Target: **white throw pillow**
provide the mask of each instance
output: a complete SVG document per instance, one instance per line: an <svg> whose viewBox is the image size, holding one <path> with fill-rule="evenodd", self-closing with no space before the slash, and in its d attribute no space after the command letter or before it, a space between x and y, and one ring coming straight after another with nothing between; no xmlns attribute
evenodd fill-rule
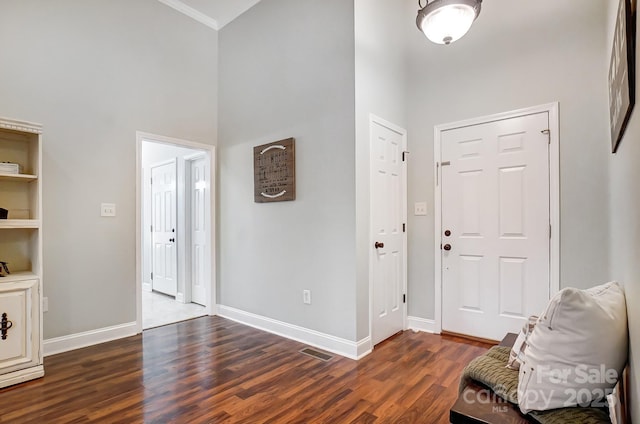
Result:
<svg viewBox="0 0 640 424"><path fill-rule="evenodd" d="M563 289L552 298L527 340L527 346L519 373L518 396L520 409L524 413L573 406L605 406L605 396L611 392L627 361L628 339L627 319L624 292L617 283L612 282L586 290L570 288Z"/></svg>

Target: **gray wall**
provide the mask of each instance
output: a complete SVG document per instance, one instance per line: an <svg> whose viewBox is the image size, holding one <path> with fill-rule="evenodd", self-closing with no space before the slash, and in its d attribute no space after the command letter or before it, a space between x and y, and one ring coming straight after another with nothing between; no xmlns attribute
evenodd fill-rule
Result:
<svg viewBox="0 0 640 424"><path fill-rule="evenodd" d="M336 0L315 1L283 0L263 0L219 32L219 215L218 276L220 304L350 340L355 340L355 229L354 120L354 1ZM265 204L253 203L253 147L288 137L296 138L296 201ZM301 298L304 289L312 290L312 305L304 305Z"/></svg>
<svg viewBox="0 0 640 424"><path fill-rule="evenodd" d="M44 319L44 339L135 321L135 172L136 130L210 143L216 140L217 33L154 0L121 0L99 1L64 0L48 1L26 0L1 0L0 10L0 115L44 123L43 165L44 181L44 295L49 297L49 310ZM117 203L117 217L109 219L99 217L100 202Z"/></svg>
<svg viewBox="0 0 640 424"><path fill-rule="evenodd" d="M398 6L398 0L355 0L355 56L356 154L355 158L356 180L356 207L357 311L357 339L361 340L369 335L369 258L372 248L370 241L370 166L369 114L372 113L403 128L407 127L405 86L406 62L405 48L406 44L404 30L387 30L392 28L401 29L406 26L404 9Z"/></svg>
<svg viewBox="0 0 640 424"><path fill-rule="evenodd" d="M624 136L615 155L610 155L610 194L611 268L611 278L624 284L626 295L630 337L631 399L636 400L631 402L632 422L640 423L640 224L640 119L638 97L640 56L637 52L636 71L636 104ZM611 2L609 13L609 34L613 33L618 2ZM606 59L606 69L609 66L611 39L610 35ZM603 142L609 143L608 135Z"/></svg>
<svg viewBox="0 0 640 424"><path fill-rule="evenodd" d="M608 135L608 108L607 75L602 63L606 48L606 2L599 0L543 0L535 2L515 2L511 0L484 1L482 13L468 35L448 47L432 44L416 29L409 32L408 120L410 160L409 167L409 210L415 201L428 201L428 217L409 216L409 315L425 318L434 318L433 250L434 246L433 211L433 126L437 125L556 101L560 102L561 254L561 285L585 288L604 282L609 278L608 249L609 239L607 195L608 191L608 146L602 142ZM413 19L418 8L413 7Z"/></svg>

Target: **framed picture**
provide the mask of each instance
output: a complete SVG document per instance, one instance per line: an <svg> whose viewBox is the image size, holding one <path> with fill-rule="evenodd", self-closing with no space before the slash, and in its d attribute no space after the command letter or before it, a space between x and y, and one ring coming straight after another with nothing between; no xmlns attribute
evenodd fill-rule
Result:
<svg viewBox="0 0 640 424"><path fill-rule="evenodd" d="M295 200L296 196L295 173L295 140L292 138L287 139L263 145L254 147L254 201L257 203L265 203Z"/></svg>
<svg viewBox="0 0 640 424"><path fill-rule="evenodd" d="M609 71L609 104L612 153L615 153L625 130L635 103L635 44L636 22L635 14L636 0L619 0L618 10Z"/></svg>

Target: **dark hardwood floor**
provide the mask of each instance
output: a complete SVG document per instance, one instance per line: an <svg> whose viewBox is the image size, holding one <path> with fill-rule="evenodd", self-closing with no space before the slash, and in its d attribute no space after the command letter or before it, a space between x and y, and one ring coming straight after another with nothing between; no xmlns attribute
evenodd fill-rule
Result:
<svg viewBox="0 0 640 424"><path fill-rule="evenodd" d="M440 336L406 331L377 346L373 353L359 361L336 357L326 363L298 352L305 345L247 327L219 317L206 317L145 331L142 335L44 358L46 377L0 390L0 423L79 423L92 422L115 423L437 423L448 423L448 411L457 396L458 379L462 369L472 358L485 352L489 345L449 336Z"/></svg>

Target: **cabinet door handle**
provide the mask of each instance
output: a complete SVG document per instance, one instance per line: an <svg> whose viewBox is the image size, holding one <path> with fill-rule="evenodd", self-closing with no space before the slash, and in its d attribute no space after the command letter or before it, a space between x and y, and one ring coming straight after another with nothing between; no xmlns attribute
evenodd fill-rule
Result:
<svg viewBox="0 0 640 424"><path fill-rule="evenodd" d="M13 325L12 321L8 320L7 315L7 313L3 313L2 316L0 323L0 328L1 338L2 340L6 340L8 331L12 326Z"/></svg>

